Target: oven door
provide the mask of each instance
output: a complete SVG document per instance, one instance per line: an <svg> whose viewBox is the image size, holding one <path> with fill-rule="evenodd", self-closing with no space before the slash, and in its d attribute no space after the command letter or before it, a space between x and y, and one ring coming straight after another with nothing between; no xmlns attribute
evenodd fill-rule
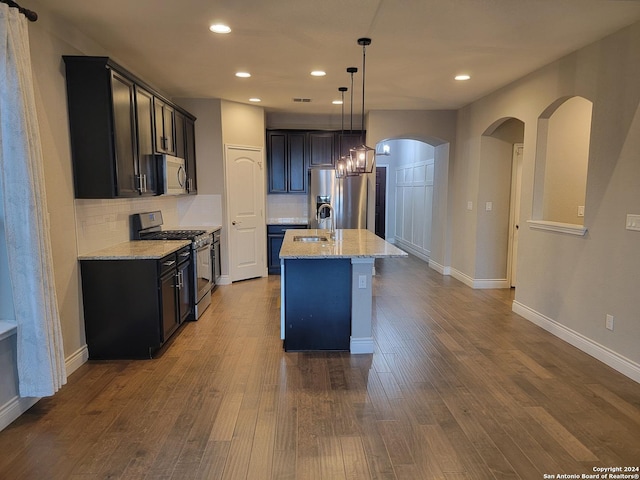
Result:
<svg viewBox="0 0 640 480"><path fill-rule="evenodd" d="M194 278L196 305L196 319L204 309L208 306L207 297L210 297L210 292L212 285L211 245L208 243L195 248L195 259Z"/></svg>

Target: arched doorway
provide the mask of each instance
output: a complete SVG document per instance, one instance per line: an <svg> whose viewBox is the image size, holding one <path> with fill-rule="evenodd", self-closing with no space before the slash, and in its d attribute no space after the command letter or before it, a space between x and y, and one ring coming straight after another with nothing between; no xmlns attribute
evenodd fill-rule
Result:
<svg viewBox="0 0 640 480"><path fill-rule="evenodd" d="M516 118L509 117L500 119L487 128L481 138L481 156L478 201L477 238L476 246L483 253L476 255L476 278L487 282L487 287L516 287L517 256L518 244L521 178L524 143L524 123Z"/></svg>
<svg viewBox="0 0 640 480"><path fill-rule="evenodd" d="M376 224L378 228L384 223L384 238L424 260L429 261L431 254L431 245L435 179L435 159L436 147L428 143L412 139L388 139L376 144Z"/></svg>

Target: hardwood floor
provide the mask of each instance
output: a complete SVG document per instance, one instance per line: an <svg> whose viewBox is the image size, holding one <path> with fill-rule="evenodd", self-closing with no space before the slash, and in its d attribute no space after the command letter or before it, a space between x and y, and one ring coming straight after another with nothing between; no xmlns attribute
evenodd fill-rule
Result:
<svg viewBox="0 0 640 480"><path fill-rule="evenodd" d="M279 276L247 281L216 289L212 305L198 322L188 323L161 357L148 361L104 361L87 363L71 376L67 385L54 397L44 399L0 433L0 479L8 479L370 479L542 479L545 474L592 474L594 467L640 466L640 385L565 343L511 312L511 290L472 290L452 278L440 276L416 258L379 260L374 285L375 355L351 355L344 353L284 353L279 338Z"/></svg>

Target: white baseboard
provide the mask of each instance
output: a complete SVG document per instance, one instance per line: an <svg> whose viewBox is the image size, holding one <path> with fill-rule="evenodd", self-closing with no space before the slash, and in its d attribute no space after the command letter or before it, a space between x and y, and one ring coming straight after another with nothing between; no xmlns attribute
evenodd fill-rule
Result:
<svg viewBox="0 0 640 480"><path fill-rule="evenodd" d="M640 364L636 363L579 333L542 314L514 300L512 306L512 311L528 320L582 351L599 360L622 374L639 383L640 383Z"/></svg>
<svg viewBox="0 0 640 480"><path fill-rule="evenodd" d="M40 398L35 397L21 398L16 396L0 407L0 432L20 416L35 404Z"/></svg>
<svg viewBox="0 0 640 480"><path fill-rule="evenodd" d="M451 276L452 276L466 285L474 289L484 289L507 288L511 288L507 279L475 279L457 270L452 268L451 271Z"/></svg>
<svg viewBox="0 0 640 480"><path fill-rule="evenodd" d="M460 281L466 285L472 288L474 288L474 282L472 278L454 268L451 268L451 276L456 279Z"/></svg>
<svg viewBox="0 0 640 480"><path fill-rule="evenodd" d="M0 406L0 432L40 400L40 397L31 397L23 398L15 396L3 405ZM65 365L67 376L72 374L82 365L88 361L88 347L85 345L65 359Z"/></svg>
<svg viewBox="0 0 640 480"><path fill-rule="evenodd" d="M430 259L428 260L429 267L435 270L442 275L447 275L447 276L451 275L451 267L447 266L440 265L440 264Z"/></svg>
<svg viewBox="0 0 640 480"><path fill-rule="evenodd" d="M374 352L374 344L373 337L350 337L350 354L370 354Z"/></svg>
<svg viewBox="0 0 640 480"><path fill-rule="evenodd" d="M222 275L216 284L219 285L228 285L232 284L232 282L229 275Z"/></svg>
<svg viewBox="0 0 640 480"><path fill-rule="evenodd" d="M72 374L74 372L81 366L88 361L89 356L88 352L88 348L86 344L82 347L65 359L65 364L67 376Z"/></svg>

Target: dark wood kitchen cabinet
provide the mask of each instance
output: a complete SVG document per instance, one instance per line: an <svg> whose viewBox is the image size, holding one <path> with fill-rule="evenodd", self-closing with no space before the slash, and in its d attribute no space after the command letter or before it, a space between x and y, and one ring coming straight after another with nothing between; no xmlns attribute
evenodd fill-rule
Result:
<svg viewBox="0 0 640 480"><path fill-rule="evenodd" d="M180 325L192 315L192 268L190 247L188 246L161 259L81 260L81 267L85 329L90 359L113 359L150 358L176 331Z"/></svg>
<svg viewBox="0 0 640 480"><path fill-rule="evenodd" d="M335 132L329 131L310 131L308 134L309 156L309 164L311 168L318 167L334 167L334 157L336 153L336 136Z"/></svg>
<svg viewBox="0 0 640 480"><path fill-rule="evenodd" d="M349 156L349 149L363 144L366 132L347 132L328 130L300 130L276 129L267 131L267 142L268 193L307 193L307 173L310 168L333 168L336 158L342 155Z"/></svg>
<svg viewBox="0 0 640 480"><path fill-rule="evenodd" d="M196 162L195 139L195 119L176 110L175 115L175 132L176 156L185 159L187 178L186 183L188 194L197 194L197 188Z"/></svg>
<svg viewBox="0 0 640 480"><path fill-rule="evenodd" d="M307 193L307 136L305 131L285 130L268 130L267 135L267 159L268 181L268 193Z"/></svg>
<svg viewBox="0 0 640 480"><path fill-rule="evenodd" d="M161 153L176 154L175 117L178 111L192 123L196 118L167 100L137 77L106 57L72 56L63 56L65 64L69 121L75 192L76 198L101 198L134 197L145 195L156 195L160 193L157 154ZM191 184L195 187L195 147L189 161L194 175ZM187 139L190 145L195 145L195 137ZM195 129L191 127L189 135L195 135Z"/></svg>
<svg viewBox="0 0 640 480"><path fill-rule="evenodd" d="M156 153L174 155L176 154L175 129L175 110L172 106L158 98L154 96L155 140L155 147Z"/></svg>
<svg viewBox="0 0 640 480"><path fill-rule="evenodd" d="M283 243L286 230L291 229L304 229L308 228L308 224L269 224L267 227L267 248L268 270L268 274L281 274L279 253Z"/></svg>

